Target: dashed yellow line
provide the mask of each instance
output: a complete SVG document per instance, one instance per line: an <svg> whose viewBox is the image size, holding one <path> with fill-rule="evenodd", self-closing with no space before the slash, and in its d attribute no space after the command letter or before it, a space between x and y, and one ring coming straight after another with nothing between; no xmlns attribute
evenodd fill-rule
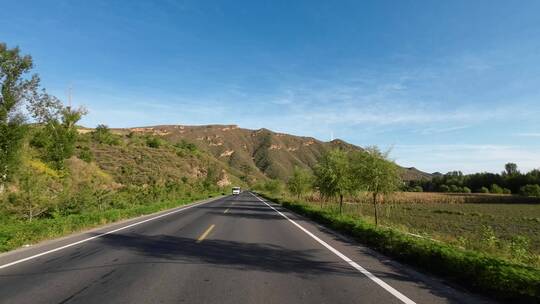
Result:
<svg viewBox="0 0 540 304"><path fill-rule="evenodd" d="M214 228L216 226L213 224L197 239L197 243L199 243L203 241Z"/></svg>
<svg viewBox="0 0 540 304"><path fill-rule="evenodd" d="M228 212L230 208L228 208L223 212L226 213Z"/></svg>

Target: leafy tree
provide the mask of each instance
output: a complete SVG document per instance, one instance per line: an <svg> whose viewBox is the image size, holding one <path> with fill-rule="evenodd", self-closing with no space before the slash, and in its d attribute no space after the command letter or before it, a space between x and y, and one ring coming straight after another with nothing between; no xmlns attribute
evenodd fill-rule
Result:
<svg viewBox="0 0 540 304"><path fill-rule="evenodd" d="M287 183L288 190L299 199L300 197L308 191L311 186L312 178L311 174L306 170L302 169L298 167L294 167L293 174Z"/></svg>
<svg viewBox="0 0 540 304"><path fill-rule="evenodd" d="M7 181L11 179L18 166L19 154L26 131L23 117L18 110L19 105L31 96L36 89L39 83L38 75L34 75L29 78L23 76L33 68L32 58L28 55L20 55L18 48L8 48L6 44L0 42L0 192L2 192Z"/></svg>
<svg viewBox="0 0 540 304"><path fill-rule="evenodd" d="M506 164L505 165L505 171L504 173L509 176L513 176L514 175L519 174L518 168L517 164L513 163L508 163Z"/></svg>
<svg viewBox="0 0 540 304"><path fill-rule="evenodd" d="M314 173L315 173L314 186L321 194L324 197L328 198L339 197L339 207L340 213L342 212L343 198L344 195L351 192L354 186L352 182L348 156L344 151L337 149L331 150L323 155L319 163L315 168Z"/></svg>
<svg viewBox="0 0 540 304"><path fill-rule="evenodd" d="M462 192L465 193L471 193L472 192L471 189L465 186L462 188Z"/></svg>
<svg viewBox="0 0 540 304"><path fill-rule="evenodd" d="M97 142L101 144L116 145L119 143L118 138L117 138L111 133L109 128L107 125L101 124L99 124L92 133L92 139Z"/></svg>
<svg viewBox="0 0 540 304"><path fill-rule="evenodd" d="M55 168L59 170L64 168L64 160L70 157L74 154L76 141L78 134L76 127L76 123L86 114L86 110L82 108L76 109L72 109L69 107L62 108L58 114L42 118L47 122L43 131L37 135L42 136L44 144L44 158L48 161L52 163Z"/></svg>
<svg viewBox="0 0 540 304"><path fill-rule="evenodd" d="M352 175L355 181L355 190L364 189L371 192L375 215L375 222L378 226L378 210L377 205L380 197L396 191L402 183L399 172L399 167L392 161L388 157L389 152L382 153L378 148L375 147L366 149L366 152L356 152L351 155Z"/></svg>
<svg viewBox="0 0 540 304"><path fill-rule="evenodd" d="M51 206L51 202L53 199L53 194L48 184L47 176L26 170L21 173L19 180L19 192L11 194L8 199L10 204L9 209L16 214L30 221L42 215L48 211Z"/></svg>
<svg viewBox="0 0 540 304"><path fill-rule="evenodd" d="M503 194L512 194L511 190L507 188L503 188Z"/></svg>
<svg viewBox="0 0 540 304"><path fill-rule="evenodd" d="M528 196L536 197L540 197L540 185L537 184L533 185L529 185L531 184L521 187L520 191L521 195Z"/></svg>

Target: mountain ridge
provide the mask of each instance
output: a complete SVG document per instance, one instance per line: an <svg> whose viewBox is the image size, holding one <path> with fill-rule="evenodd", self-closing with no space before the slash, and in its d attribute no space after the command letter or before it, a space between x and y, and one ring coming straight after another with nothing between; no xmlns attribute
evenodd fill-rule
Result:
<svg viewBox="0 0 540 304"><path fill-rule="evenodd" d="M160 125L125 128L113 128L113 132L126 135L130 133L154 135L173 143L187 142L192 143L209 153L225 164L242 173L240 177L247 183L254 182L259 179L272 178L287 180L295 166L306 169L312 170L322 155L329 150L336 148L347 150L363 150L363 148L340 139L335 139L331 141L324 141L308 136L301 136L278 132L266 128L254 129L242 128L235 124L212 124L208 125ZM431 174L412 167L408 168L402 167L402 179L407 180L431 179Z"/></svg>

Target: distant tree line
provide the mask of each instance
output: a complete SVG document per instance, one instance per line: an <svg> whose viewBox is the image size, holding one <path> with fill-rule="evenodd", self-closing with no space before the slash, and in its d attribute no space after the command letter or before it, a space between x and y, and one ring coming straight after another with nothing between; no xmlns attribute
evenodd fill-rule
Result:
<svg viewBox="0 0 540 304"><path fill-rule="evenodd" d="M455 171L449 172L443 175L436 175L430 180L410 181L405 190L412 191L446 192L461 193L469 193L473 192L478 193L509 194L518 194L528 196L535 196L540 197L540 170L536 169L523 173L518 170L518 166L514 163L506 163L505 170L500 173L484 173L464 174L460 171Z"/></svg>

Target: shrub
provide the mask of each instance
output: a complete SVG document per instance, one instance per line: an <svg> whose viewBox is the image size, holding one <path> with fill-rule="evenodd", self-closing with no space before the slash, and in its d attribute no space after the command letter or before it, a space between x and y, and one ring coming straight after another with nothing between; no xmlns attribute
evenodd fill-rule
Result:
<svg viewBox="0 0 540 304"><path fill-rule="evenodd" d="M410 190L413 192L423 192L423 188L422 187L417 185L417 186L414 187Z"/></svg>
<svg viewBox="0 0 540 304"><path fill-rule="evenodd" d="M520 191L521 195L526 196L536 197L540 197L540 185L537 184L533 185L528 184L520 188Z"/></svg>
<svg viewBox="0 0 540 304"><path fill-rule="evenodd" d="M450 188L446 185L444 184L440 186L439 189L440 192L450 192Z"/></svg>
<svg viewBox="0 0 540 304"><path fill-rule="evenodd" d="M465 187L462 188L462 192L465 193L471 193L471 189L465 186Z"/></svg>
<svg viewBox="0 0 540 304"><path fill-rule="evenodd" d="M490 188L490 193L497 194L503 194L503 189L499 186L496 184L492 184Z"/></svg>
<svg viewBox="0 0 540 304"><path fill-rule="evenodd" d="M461 192L461 190L458 186L454 185L450 185L449 190L449 192L453 193L457 193Z"/></svg>
<svg viewBox="0 0 540 304"><path fill-rule="evenodd" d="M119 140L118 137L111 133L109 127L100 123L92 133L92 139L100 144L117 145L119 144Z"/></svg>
<svg viewBox="0 0 540 304"><path fill-rule="evenodd" d="M161 139L160 139L156 137L151 136L146 139L146 145L149 147L153 148L157 148L161 147L163 143L162 143Z"/></svg>
<svg viewBox="0 0 540 304"><path fill-rule="evenodd" d="M254 186L253 188L259 190L267 192L274 196L276 196L281 193L283 192L284 185L278 180L271 179L255 185Z"/></svg>
<svg viewBox="0 0 540 304"><path fill-rule="evenodd" d="M174 145L176 147L183 150L187 150L193 152L197 151L197 147L195 144L185 141L187 140L182 139L180 142Z"/></svg>
<svg viewBox="0 0 540 304"><path fill-rule="evenodd" d="M85 146L81 148L79 153L78 158L88 163L90 163L93 159L93 154L89 147Z"/></svg>
<svg viewBox="0 0 540 304"><path fill-rule="evenodd" d="M484 187L481 187L481 188L476 191L476 192L481 193L490 193L488 188Z"/></svg>
<svg viewBox="0 0 540 304"><path fill-rule="evenodd" d="M289 179L287 183L287 187L290 193L294 195L299 198L303 195L308 191L312 184L312 177L309 171L302 169L298 167L295 167L292 175Z"/></svg>
<svg viewBox="0 0 540 304"><path fill-rule="evenodd" d="M503 188L503 194L512 194L512 191L511 190L507 188Z"/></svg>

